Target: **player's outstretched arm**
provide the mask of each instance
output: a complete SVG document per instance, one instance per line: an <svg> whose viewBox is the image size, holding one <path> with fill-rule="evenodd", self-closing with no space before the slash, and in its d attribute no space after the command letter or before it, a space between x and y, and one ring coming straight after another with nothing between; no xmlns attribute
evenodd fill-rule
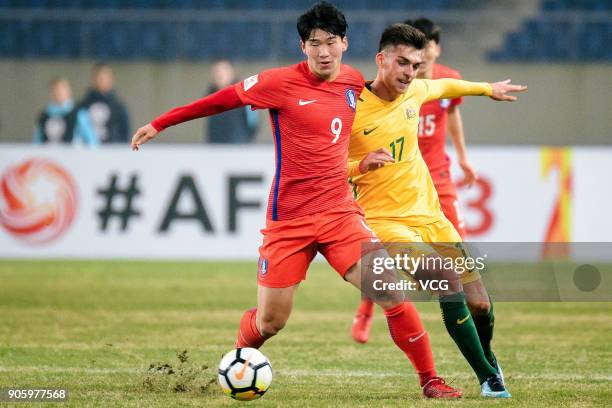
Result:
<svg viewBox="0 0 612 408"><path fill-rule="evenodd" d="M527 91L528 87L523 85L518 85L512 84L510 79L494 83L491 84L492 92L491 99L498 101L516 101L518 98L512 95L507 95L510 93L515 93Z"/></svg>
<svg viewBox="0 0 612 408"><path fill-rule="evenodd" d="M502 101L514 101L518 99L514 96L507 94L511 93L522 92L527 90L527 86L511 84L511 80L507 80L494 83L490 83L482 82L480 83L448 78L433 80L425 80L427 87L427 95L424 102L439 99L450 98L450 99L462 96L488 96L495 100Z"/></svg>
<svg viewBox="0 0 612 408"><path fill-rule="evenodd" d="M133 150L138 150L141 145L151 140L160 132L168 127L194 119L213 115L245 105L239 97L234 85L232 85L187 105L181 106L173 109L165 113L154 120L150 123L138 129L132 138L131 146Z"/></svg>

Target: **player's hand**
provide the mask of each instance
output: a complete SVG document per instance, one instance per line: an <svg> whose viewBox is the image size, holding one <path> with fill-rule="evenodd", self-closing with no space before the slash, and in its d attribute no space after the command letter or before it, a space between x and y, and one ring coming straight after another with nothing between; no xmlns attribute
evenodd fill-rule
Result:
<svg viewBox="0 0 612 408"><path fill-rule="evenodd" d="M133 135L131 143L131 147L133 151L137 151L141 145L149 141L155 137L159 133L150 123L138 129L134 135Z"/></svg>
<svg viewBox="0 0 612 408"><path fill-rule="evenodd" d="M466 161L462 161L458 163L462 169L464 174L464 178L465 182L468 187L471 187L478 178L478 175L473 167L472 167L470 163Z"/></svg>
<svg viewBox="0 0 612 408"><path fill-rule="evenodd" d="M516 96L508 95L508 93L524 92L529 88L523 85L519 85L511 84L511 80L507 78L507 80L490 84L492 87L492 94L490 98L497 101L515 101L518 99Z"/></svg>
<svg viewBox="0 0 612 408"><path fill-rule="evenodd" d="M368 153L364 159L363 158L359 165L359 170L361 174L377 169L384 166L388 162L395 162L395 161L388 149L383 148L379 148L378 150Z"/></svg>

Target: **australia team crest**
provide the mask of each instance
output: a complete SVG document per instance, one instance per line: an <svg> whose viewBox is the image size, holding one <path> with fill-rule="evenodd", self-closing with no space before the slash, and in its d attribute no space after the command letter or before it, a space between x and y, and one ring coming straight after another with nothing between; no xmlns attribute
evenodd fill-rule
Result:
<svg viewBox="0 0 612 408"><path fill-rule="evenodd" d="M408 106L405 111L406 116L408 120L410 120L416 117L417 117L418 113L412 106Z"/></svg>

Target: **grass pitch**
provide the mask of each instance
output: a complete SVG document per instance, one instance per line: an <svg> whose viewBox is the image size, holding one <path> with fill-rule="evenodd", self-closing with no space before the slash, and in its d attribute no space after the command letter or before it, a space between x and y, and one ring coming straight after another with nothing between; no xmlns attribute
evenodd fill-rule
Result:
<svg viewBox="0 0 612 408"><path fill-rule="evenodd" d="M0 261L0 388L68 388L70 400L52 406L235 406L246 403L255 406L309 407L482 406L577 407L608 406L612 405L612 303L496 303L496 325L494 349L503 367L512 399L504 402L480 399L477 380L444 330L436 303L417 304L430 335L439 373L465 391L462 401L423 401L412 366L390 340L382 314L378 310L369 344L358 345L349 338L350 323L360 295L324 264L314 264L296 296L294 311L287 327L261 349L273 364L275 377L271 389L260 401L237 403L223 394L216 383L216 368L222 354L232 349L238 322L244 310L256 304L256 263L223 263L16 261ZM20 404L39 407L46 404Z"/></svg>

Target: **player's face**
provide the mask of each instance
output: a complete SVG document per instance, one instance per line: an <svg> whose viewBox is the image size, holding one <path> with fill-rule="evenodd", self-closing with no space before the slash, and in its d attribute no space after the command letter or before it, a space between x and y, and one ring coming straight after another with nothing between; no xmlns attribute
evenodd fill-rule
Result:
<svg viewBox="0 0 612 408"><path fill-rule="evenodd" d="M423 78L432 79L433 67L437 59L440 55L440 46L434 40L430 40L427 44L423 51L423 63L420 68L418 75L419 78Z"/></svg>
<svg viewBox="0 0 612 408"><path fill-rule="evenodd" d="M114 83L114 76L113 71L109 68L103 66L96 74L94 78L95 88L99 91L103 93L109 92L113 89Z"/></svg>
<svg viewBox="0 0 612 408"><path fill-rule="evenodd" d="M393 47L389 47L376 55L376 59L379 71L378 75L391 95L395 97L407 91L410 84L416 77L423 61L423 51L410 46L400 45Z"/></svg>
<svg viewBox="0 0 612 408"><path fill-rule="evenodd" d="M330 81L335 79L339 73L342 55L346 51L348 44L346 37L341 38L337 35L331 34L320 29L316 29L311 32L309 37L305 42L301 42L302 51L307 55L308 64L311 71L314 75L322 79Z"/></svg>
<svg viewBox="0 0 612 408"><path fill-rule="evenodd" d="M72 95L71 94L71 88L69 83L65 80L61 80L54 85L51 90L51 97L54 102L58 104L62 104L67 101L71 99Z"/></svg>

